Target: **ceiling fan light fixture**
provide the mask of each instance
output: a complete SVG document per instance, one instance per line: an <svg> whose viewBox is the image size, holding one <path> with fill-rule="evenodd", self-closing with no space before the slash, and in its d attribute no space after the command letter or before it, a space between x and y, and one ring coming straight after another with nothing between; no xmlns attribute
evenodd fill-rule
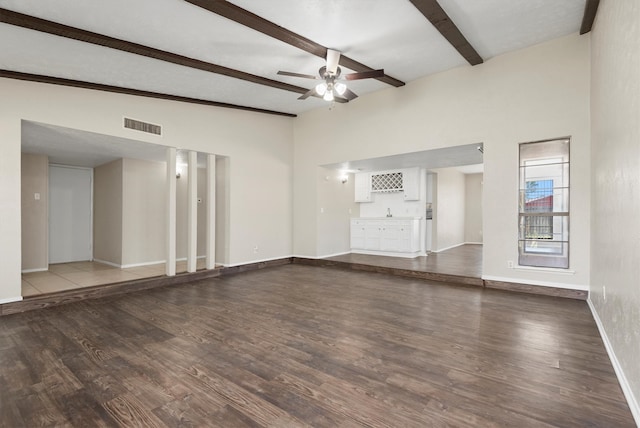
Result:
<svg viewBox="0 0 640 428"><path fill-rule="evenodd" d="M334 85L334 88L338 95L343 95L345 92L347 88L347 86L343 83L339 82Z"/></svg>
<svg viewBox="0 0 640 428"><path fill-rule="evenodd" d="M316 91L319 96L324 96L327 91L327 84L323 82L323 83L318 84L315 88Z"/></svg>
<svg viewBox="0 0 640 428"><path fill-rule="evenodd" d="M334 96L332 91L326 91L323 97L324 100L329 102L334 101Z"/></svg>

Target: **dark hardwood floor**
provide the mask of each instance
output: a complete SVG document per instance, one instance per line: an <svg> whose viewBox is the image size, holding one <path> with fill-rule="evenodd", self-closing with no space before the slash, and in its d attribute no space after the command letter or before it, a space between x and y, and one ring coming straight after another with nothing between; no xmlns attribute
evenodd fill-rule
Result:
<svg viewBox="0 0 640 428"><path fill-rule="evenodd" d="M471 286L451 286L419 280L369 273L293 264L177 286L159 288L0 317L0 427L59 426L345 426L438 427L442 426L629 427L635 426L588 307L584 301L506 292Z"/></svg>
<svg viewBox="0 0 640 428"><path fill-rule="evenodd" d="M373 265L383 267L426 272L437 274L455 275L474 278L482 278L482 250L483 246L479 244L466 244L438 253L431 253L427 256L423 256L414 258L407 258L383 256L358 254L353 253L330 257L327 257L326 260Z"/></svg>

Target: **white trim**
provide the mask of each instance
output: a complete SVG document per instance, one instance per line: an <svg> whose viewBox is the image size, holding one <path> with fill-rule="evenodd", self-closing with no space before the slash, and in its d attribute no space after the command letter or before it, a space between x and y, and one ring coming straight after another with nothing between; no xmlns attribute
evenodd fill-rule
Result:
<svg viewBox="0 0 640 428"><path fill-rule="evenodd" d="M21 301L23 300L23 296L19 296L17 297L1 299L0 300L0 305L10 303Z"/></svg>
<svg viewBox="0 0 640 428"><path fill-rule="evenodd" d="M352 249L351 253L356 254L374 255L379 256L383 256L403 258L415 258L420 255L420 251L412 252L393 252L369 250Z"/></svg>
<svg viewBox="0 0 640 428"><path fill-rule="evenodd" d="M114 267L118 268L122 268L122 265L121 265L111 262L99 259L95 259L92 261L99 263L108 265Z"/></svg>
<svg viewBox="0 0 640 428"><path fill-rule="evenodd" d="M607 335L605 329L593 304L589 296L587 302L597 326L607 352L623 392L635 421L638 426L640 426L640 407L636 398L631 388Z"/></svg>
<svg viewBox="0 0 640 428"><path fill-rule="evenodd" d="M464 242L463 245L483 245L483 242Z"/></svg>
<svg viewBox="0 0 640 428"><path fill-rule="evenodd" d="M442 252L448 250L461 246L465 245L465 242L463 242L455 245L440 249L436 250L432 250L431 252L436 253Z"/></svg>
<svg viewBox="0 0 640 428"><path fill-rule="evenodd" d="M486 275L482 275L482 280L488 280L506 282L520 284L559 288L571 290L588 291L590 286L586 285L564 284L552 282L535 280L520 278L502 277Z"/></svg>
<svg viewBox="0 0 640 428"><path fill-rule="evenodd" d="M264 259L248 261L244 262L228 264L220 264L224 267L233 267L246 265L271 261L278 260L287 259L293 257L297 257L295 256L289 256L291 255L287 256L283 256ZM297 256L298 257L307 257L305 256Z"/></svg>
<svg viewBox="0 0 640 428"><path fill-rule="evenodd" d="M350 254L353 252L349 251L345 251L347 252L336 253L328 255L319 256L299 255L292 255L288 257L312 259L323 259L325 258L337 256Z"/></svg>
<svg viewBox="0 0 640 428"><path fill-rule="evenodd" d="M158 260L160 261L156 261L137 263L129 264L125 265L121 265L122 270L123 269L130 268L147 266L152 265L165 264L167 260Z"/></svg>
<svg viewBox="0 0 640 428"><path fill-rule="evenodd" d="M48 268L37 268L35 269L26 269L21 271L22 274L29 273L39 272L43 272L48 271Z"/></svg>
<svg viewBox="0 0 640 428"><path fill-rule="evenodd" d="M526 266L522 266L518 265L508 269L524 271L545 272L567 275L573 275L577 272L574 270L565 269L559 268L540 267Z"/></svg>
<svg viewBox="0 0 640 428"><path fill-rule="evenodd" d="M188 259L185 257L181 258L176 259L176 262L182 261L186 261ZM206 258L206 255L200 255L202 256L197 256L196 259L201 259Z"/></svg>
<svg viewBox="0 0 640 428"><path fill-rule="evenodd" d="M350 254L353 252L351 251L345 251L347 252L343 252L325 255L313 257L303 256L298 256L300 257L316 259L323 259L325 258L338 256ZM291 256L294 257L299 257L297 256Z"/></svg>

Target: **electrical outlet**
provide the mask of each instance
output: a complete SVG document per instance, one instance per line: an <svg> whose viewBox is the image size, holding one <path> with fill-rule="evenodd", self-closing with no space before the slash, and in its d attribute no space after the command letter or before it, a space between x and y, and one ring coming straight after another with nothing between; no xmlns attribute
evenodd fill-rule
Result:
<svg viewBox="0 0 640 428"><path fill-rule="evenodd" d="M323 209L321 206L320 211L321 214L325 212L324 207Z"/></svg>
<svg viewBox="0 0 640 428"><path fill-rule="evenodd" d="M254 245L253 250L254 253L258 253L259 249L258 245L256 245L258 244Z"/></svg>
<svg viewBox="0 0 640 428"><path fill-rule="evenodd" d="M508 262L507 260L507 267L511 269L514 267L513 261L509 260Z"/></svg>
<svg viewBox="0 0 640 428"><path fill-rule="evenodd" d="M602 289L603 300L606 301L606 285L605 287L603 284Z"/></svg>

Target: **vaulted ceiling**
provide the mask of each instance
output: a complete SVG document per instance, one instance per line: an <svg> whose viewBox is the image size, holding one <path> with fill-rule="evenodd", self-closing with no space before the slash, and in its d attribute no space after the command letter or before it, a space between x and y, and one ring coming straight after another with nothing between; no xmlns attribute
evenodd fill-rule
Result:
<svg viewBox="0 0 640 428"><path fill-rule="evenodd" d="M297 100L317 83L312 80L278 75L280 69L314 76L325 63L327 48L342 52L340 66L345 73L384 69L384 76L374 79L348 81L348 88L361 96L370 92L399 87L422 77L457 67L476 67L498 55L578 32L590 31L598 4L597 0L253 0L55 0L0 0L0 76L206 104L292 115L316 108L326 107L329 103L318 97ZM366 98L357 98L350 103L366 102Z"/></svg>

